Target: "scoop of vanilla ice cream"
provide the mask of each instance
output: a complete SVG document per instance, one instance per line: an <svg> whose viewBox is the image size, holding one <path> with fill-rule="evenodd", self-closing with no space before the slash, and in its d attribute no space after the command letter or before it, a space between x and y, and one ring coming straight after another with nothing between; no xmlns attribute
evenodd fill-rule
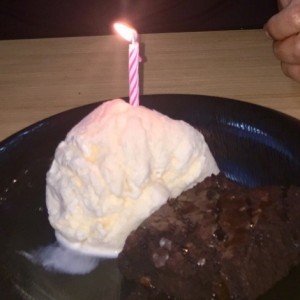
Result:
<svg viewBox="0 0 300 300"><path fill-rule="evenodd" d="M120 252L129 233L137 227L142 221L163 204L171 197L175 197L213 173L219 173L217 165L201 133L185 122L173 120L160 113L141 106L133 107L120 99L110 101L101 105L75 126L68 134L65 140L60 143L56 150L54 159L51 167L47 174L46 199L50 222L55 230L58 240L67 246L85 253L114 257Z"/></svg>

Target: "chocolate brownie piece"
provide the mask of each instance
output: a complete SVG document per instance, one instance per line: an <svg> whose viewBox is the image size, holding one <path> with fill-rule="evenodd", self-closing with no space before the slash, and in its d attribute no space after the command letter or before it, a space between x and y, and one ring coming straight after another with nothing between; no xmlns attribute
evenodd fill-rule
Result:
<svg viewBox="0 0 300 300"><path fill-rule="evenodd" d="M118 257L118 263L121 272L127 280L134 283L137 288L127 299L178 299L183 300L206 299L254 299L263 294L282 278L288 274L291 268L300 263L300 187L263 187L251 189L245 188L227 179L222 175L210 177L193 188L183 193L177 199L171 199L157 211L148 218L134 231L128 236L123 250Z"/></svg>

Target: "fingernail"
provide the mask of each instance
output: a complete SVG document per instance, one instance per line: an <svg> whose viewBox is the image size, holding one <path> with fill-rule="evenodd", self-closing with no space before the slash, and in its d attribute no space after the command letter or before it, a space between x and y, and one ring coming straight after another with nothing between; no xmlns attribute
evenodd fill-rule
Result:
<svg viewBox="0 0 300 300"><path fill-rule="evenodd" d="M264 32L265 34L268 39L273 40L272 36L270 34L267 30L264 30Z"/></svg>

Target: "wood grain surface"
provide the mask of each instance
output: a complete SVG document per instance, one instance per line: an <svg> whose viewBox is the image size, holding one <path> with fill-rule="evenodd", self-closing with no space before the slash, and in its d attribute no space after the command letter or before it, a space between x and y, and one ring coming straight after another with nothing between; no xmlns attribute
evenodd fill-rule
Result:
<svg viewBox="0 0 300 300"><path fill-rule="evenodd" d="M140 74L142 94L193 94L212 95L241 100L266 106L300 119L300 85L285 77L280 70L280 64L274 57L272 51L272 43L261 30L239 30L237 31L224 31L181 33L147 34L140 36L143 61ZM124 97L128 95L127 53L129 44L115 35L109 36L15 40L0 41L0 140L43 118L74 107L102 100Z"/></svg>

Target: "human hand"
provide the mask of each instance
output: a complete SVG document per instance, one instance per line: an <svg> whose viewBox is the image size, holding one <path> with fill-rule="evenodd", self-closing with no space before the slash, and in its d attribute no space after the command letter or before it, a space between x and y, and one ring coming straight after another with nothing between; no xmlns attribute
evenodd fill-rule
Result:
<svg viewBox="0 0 300 300"><path fill-rule="evenodd" d="M300 82L300 0L278 0L278 4L280 11L269 20L264 27L264 29L269 36L273 39L273 48L274 54L281 62L281 67L284 74L293 79Z"/></svg>

